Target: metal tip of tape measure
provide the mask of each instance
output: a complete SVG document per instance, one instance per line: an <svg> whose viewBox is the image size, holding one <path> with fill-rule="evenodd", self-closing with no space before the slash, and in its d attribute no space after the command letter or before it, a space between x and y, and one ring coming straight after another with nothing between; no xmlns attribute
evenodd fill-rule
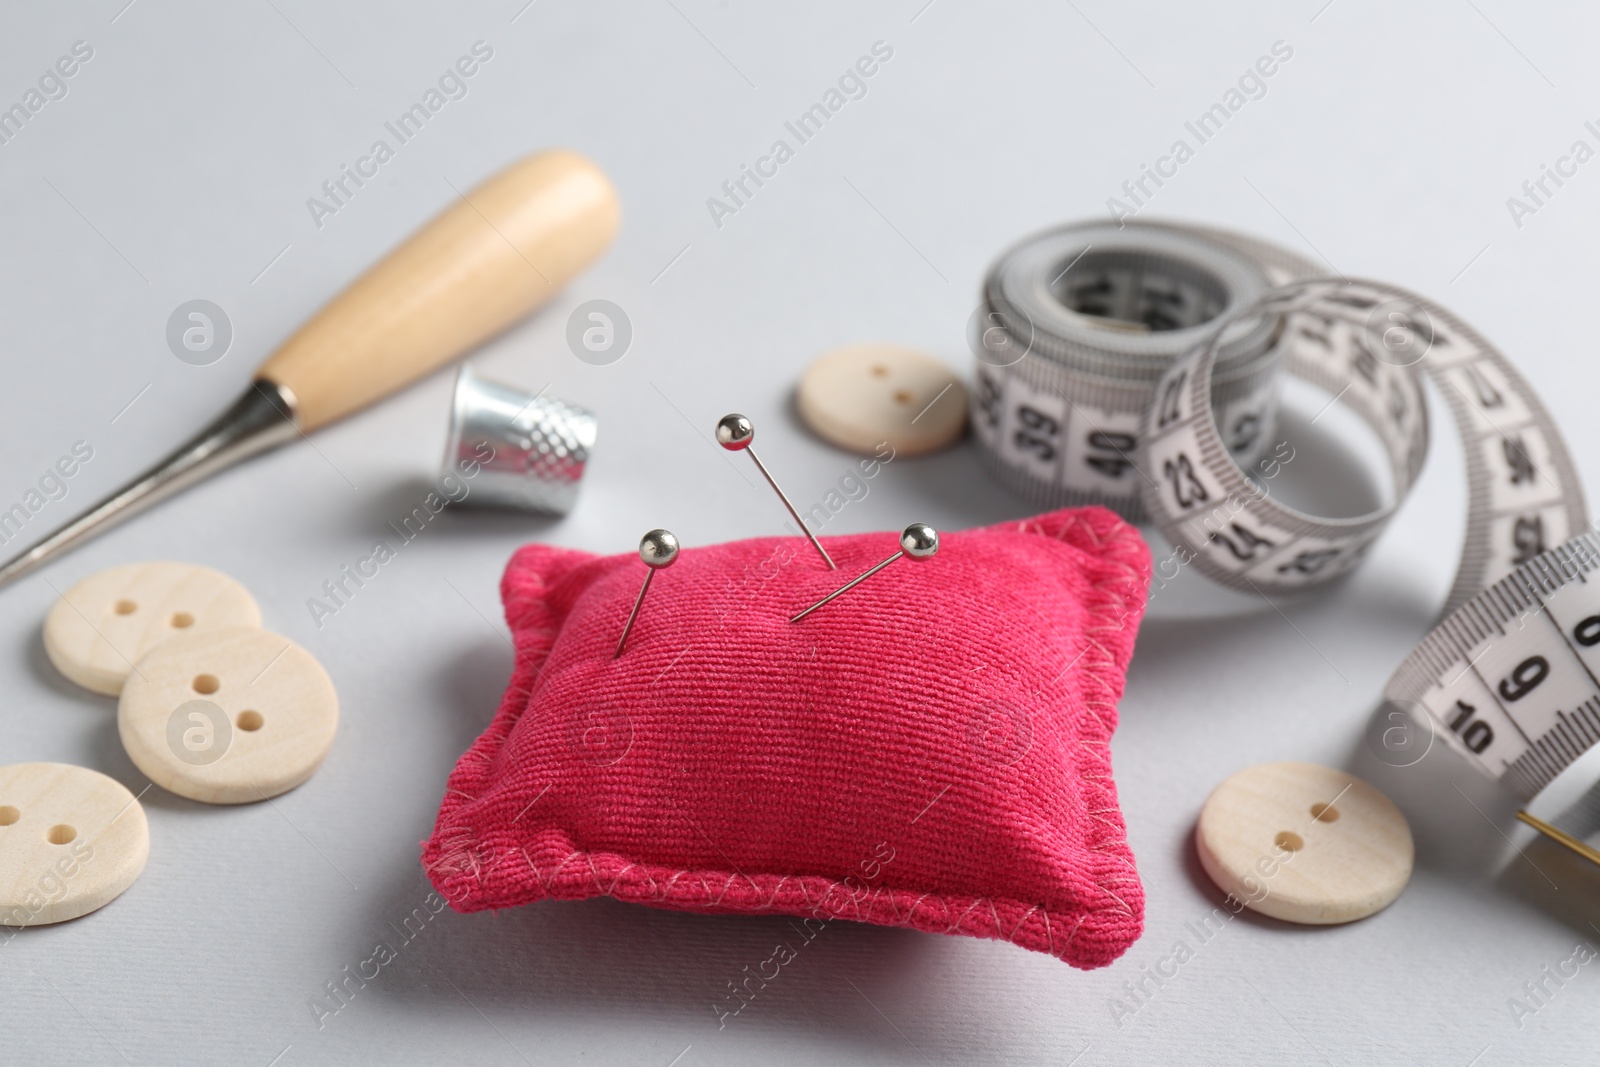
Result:
<svg viewBox="0 0 1600 1067"><path fill-rule="evenodd" d="M1517 817L1520 821L1530 826L1542 834L1590 862L1600 866L1600 851L1554 826L1532 815L1527 810L1518 810Z"/></svg>

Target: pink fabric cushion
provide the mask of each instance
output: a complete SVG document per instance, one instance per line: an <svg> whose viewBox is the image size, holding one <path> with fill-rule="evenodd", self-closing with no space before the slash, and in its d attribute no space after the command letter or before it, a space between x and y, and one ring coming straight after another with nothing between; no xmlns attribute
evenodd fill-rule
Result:
<svg viewBox="0 0 1600 1067"><path fill-rule="evenodd" d="M1107 964L1123 952L1142 930L1143 897L1112 783L1109 742L1149 578L1149 553L1136 531L1106 510L1090 507L944 536L937 556L921 563L904 558L798 624L788 618L898 548L895 533L828 538L839 571L829 572L800 537L765 538L681 551L675 565L658 573L621 659L612 653L646 570L635 554L605 557L535 543L517 551L501 589L518 653L512 682L492 723L455 767L422 860L436 889L461 912L603 895L652 906L706 913L773 913L845 919L1007 940L1086 968Z"/></svg>

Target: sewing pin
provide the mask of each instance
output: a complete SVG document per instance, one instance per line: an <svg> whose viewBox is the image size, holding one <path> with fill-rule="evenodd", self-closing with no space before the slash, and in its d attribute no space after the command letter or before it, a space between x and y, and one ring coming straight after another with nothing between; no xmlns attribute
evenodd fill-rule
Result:
<svg viewBox="0 0 1600 1067"><path fill-rule="evenodd" d="M796 622L828 603L904 556L916 561L927 560L937 553L939 543L938 534L932 527L924 523L918 522L907 526L900 537L901 550L871 568L790 619L791 624Z"/></svg>
<svg viewBox="0 0 1600 1067"><path fill-rule="evenodd" d="M753 424L745 415L733 413L723 417L717 424L716 435L718 443L728 451L746 451L766 480L776 493L799 527L822 558L830 570L837 569L835 564L814 534L810 531L802 517L751 447L754 433Z"/></svg>
<svg viewBox="0 0 1600 1067"><path fill-rule="evenodd" d="M639 554L641 559L649 569L626 623L613 658L619 658L652 580L657 570L667 567L675 561L680 546L677 537L665 529L655 529L646 533L640 541Z"/></svg>

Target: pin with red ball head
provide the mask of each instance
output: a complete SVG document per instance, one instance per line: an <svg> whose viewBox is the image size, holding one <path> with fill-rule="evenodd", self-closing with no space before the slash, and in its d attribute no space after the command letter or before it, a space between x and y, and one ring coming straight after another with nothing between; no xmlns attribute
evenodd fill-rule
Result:
<svg viewBox="0 0 1600 1067"><path fill-rule="evenodd" d="M901 550L871 568L790 619L790 623L795 623L829 602L840 596L904 556L916 561L927 560L937 553L939 545L938 533L931 526L918 522L907 526L900 537Z"/></svg>
<svg viewBox="0 0 1600 1067"><path fill-rule="evenodd" d="M626 623L613 658L620 657L655 573L659 570L669 566L675 561L679 551L679 541L671 532L664 529L655 529L646 533L641 540L639 550L640 558L649 569Z"/></svg>
<svg viewBox="0 0 1600 1067"><path fill-rule="evenodd" d="M719 444L728 451L745 451L750 457L830 570L838 569L816 536L809 529L804 520L752 448L754 431L753 424L746 416L732 412L719 420L716 429L716 437Z"/></svg>

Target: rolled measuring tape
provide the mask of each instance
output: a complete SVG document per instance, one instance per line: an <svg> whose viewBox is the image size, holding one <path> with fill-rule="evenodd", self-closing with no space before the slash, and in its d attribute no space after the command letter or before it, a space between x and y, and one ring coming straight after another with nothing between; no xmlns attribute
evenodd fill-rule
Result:
<svg viewBox="0 0 1600 1067"><path fill-rule="evenodd" d="M976 436L993 472L1007 486L1044 506L1107 505L1133 522L1143 517L1142 504L1132 461L1139 424L1158 379L1179 356L1211 336L1218 321L1231 322L1221 337L1214 379L1219 417L1231 452L1248 465L1266 448L1276 404L1276 325L1267 318L1241 319L1236 316L1302 265L1293 261L1285 271L1204 231L1163 225L1086 224L1066 227L1026 240L1003 255L986 280L983 304L970 325L972 346L979 363L971 417Z"/></svg>
<svg viewBox="0 0 1600 1067"><path fill-rule="evenodd" d="M994 331L980 357L974 415L981 450L1009 484L1059 503L1100 502L1154 522L1181 559L1231 589L1264 595L1316 590L1352 572L1387 525L1422 469L1429 439L1423 376L1439 387L1464 443L1470 494L1462 559L1439 623L1401 664L1384 689L1389 705L1425 712L1448 743L1527 803L1600 743L1600 536L1590 531L1577 471L1553 421L1526 381L1500 352L1447 309L1395 286L1364 280L1313 277L1314 266L1289 252L1222 232L1154 224L1069 227L1024 243L1005 255L989 275L984 310ZM1236 415L1248 411L1263 429L1272 426L1278 377L1285 372L1308 381L1346 403L1374 432L1389 458L1393 499L1367 515L1332 520L1281 504L1245 472L1261 442L1242 440ZM1152 378L1148 365L1162 356L1130 349L1114 324L1076 320L1131 316L1153 336L1204 333ZM1072 456L1109 478L1114 465L1085 462L1114 440L1118 481L1086 490ZM1048 473L1036 462L1044 453L1019 435L1038 436L1053 423L1056 466ZM1239 258L1249 259L1267 285L1228 289Z"/></svg>

